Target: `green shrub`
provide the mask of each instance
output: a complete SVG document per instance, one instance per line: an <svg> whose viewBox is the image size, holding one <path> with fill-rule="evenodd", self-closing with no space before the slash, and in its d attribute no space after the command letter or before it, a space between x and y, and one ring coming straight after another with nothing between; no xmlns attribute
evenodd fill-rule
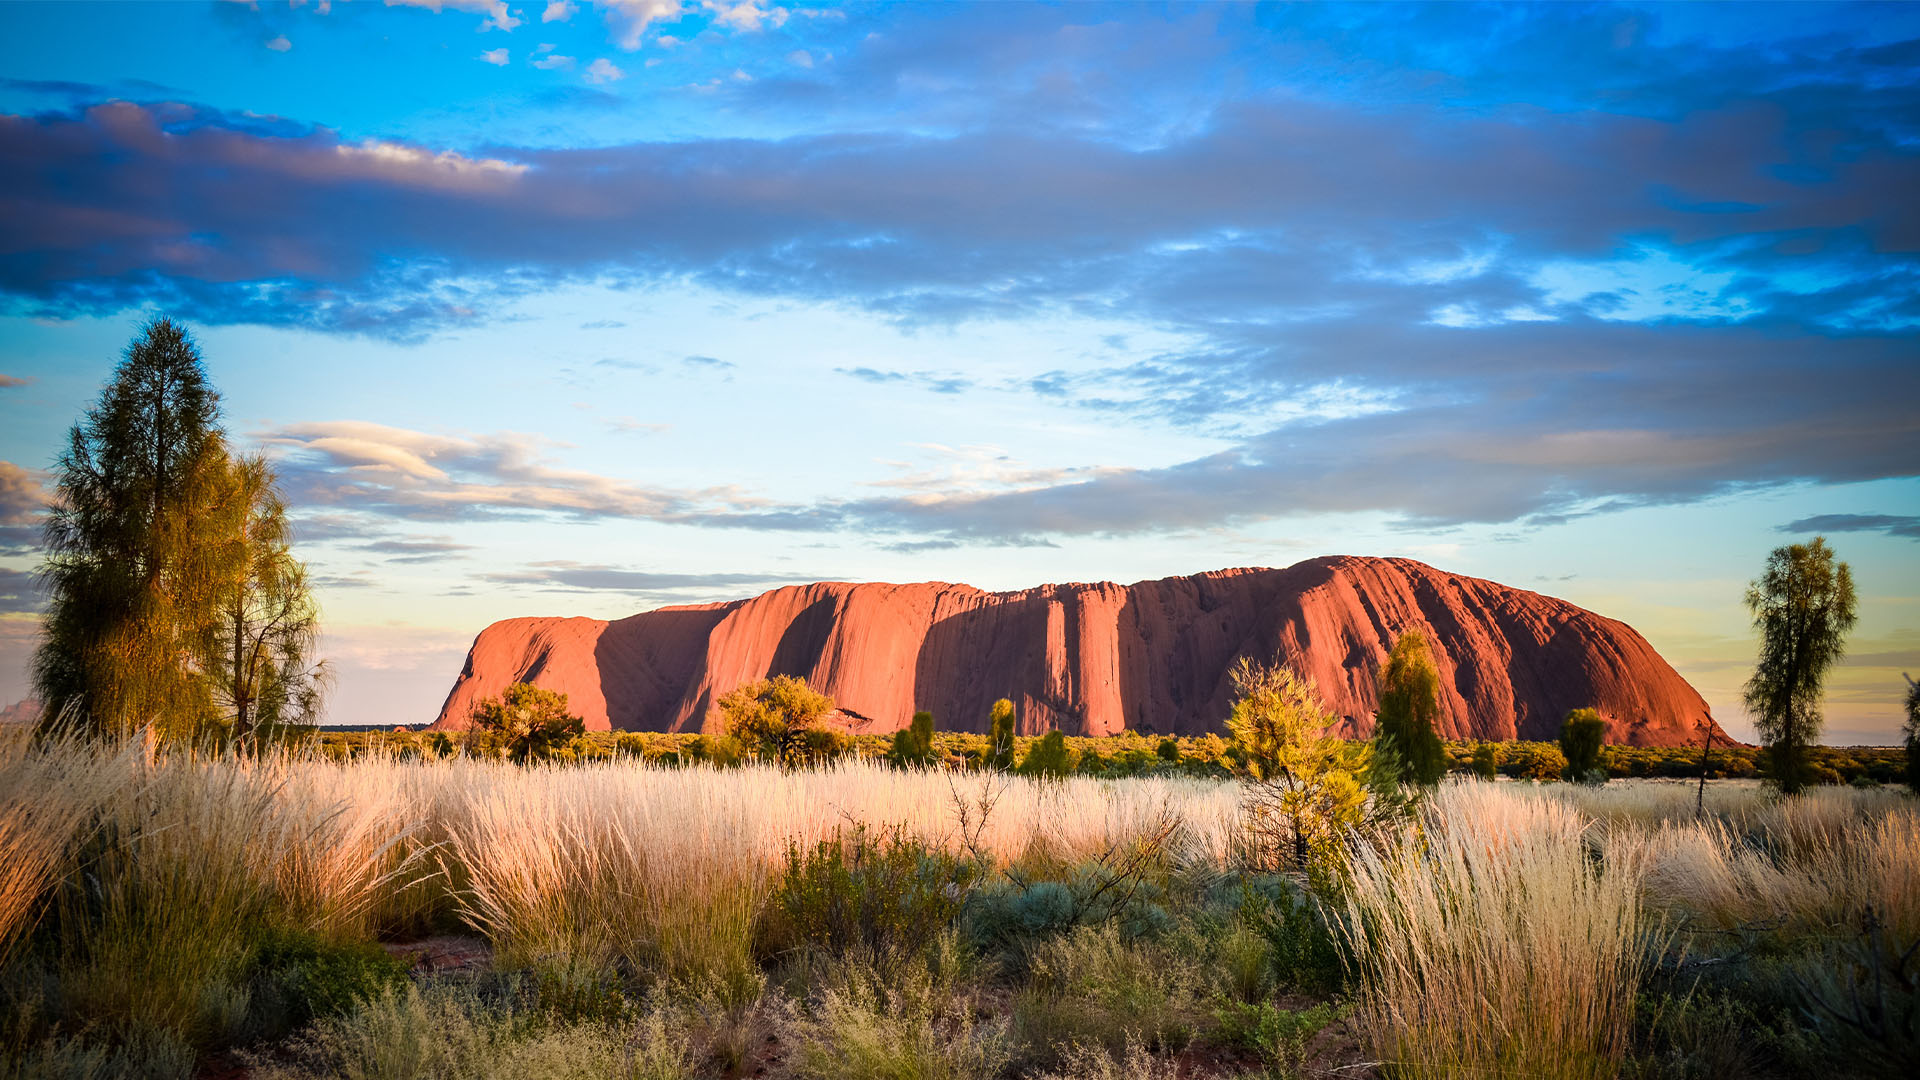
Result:
<svg viewBox="0 0 1920 1080"><path fill-rule="evenodd" d="M1103 776L1107 774L1110 768L1110 761L1096 750L1090 749L1081 753L1074 765L1073 771L1078 775L1093 776Z"/></svg>
<svg viewBox="0 0 1920 1080"><path fill-rule="evenodd" d="M117 1042L108 1042L85 1035L46 1039L24 1047L0 1046L0 1080L189 1080L196 1075L197 1054L173 1033L164 1029L142 1029Z"/></svg>
<svg viewBox="0 0 1920 1080"><path fill-rule="evenodd" d="M1215 1012L1221 1039L1229 1045L1258 1054L1271 1075L1290 1077L1302 1075L1307 1064L1307 1045L1329 1025L1345 1016L1351 1007L1324 1002L1299 1010L1282 1009L1268 1000L1251 1003L1227 1000L1219 1004Z"/></svg>
<svg viewBox="0 0 1920 1080"><path fill-rule="evenodd" d="M1684 993L1643 993L1637 1001L1633 1044L1621 1071L1622 1080L1705 1080L1776 1077L1805 1074L1816 1057L1815 1047L1804 1032L1780 1011L1760 1006L1730 994L1695 985Z"/></svg>
<svg viewBox="0 0 1920 1080"><path fill-rule="evenodd" d="M1499 751L1495 743L1481 742L1475 746L1471 760L1471 771L1478 778L1485 781L1492 781L1498 776Z"/></svg>
<svg viewBox="0 0 1920 1080"><path fill-rule="evenodd" d="M468 985L440 984L422 988L409 985L380 994L346 1016L322 1019L281 1054L251 1060L254 1080L318 1080L337 1077L355 1080L508 1080L535 1076L544 1080L689 1080L696 1075L687 1026L657 1009L632 1025L552 1024L510 994L487 997Z"/></svg>
<svg viewBox="0 0 1920 1080"><path fill-rule="evenodd" d="M1156 756L1167 763L1178 764L1182 758L1179 741L1173 737L1162 738L1156 748Z"/></svg>
<svg viewBox="0 0 1920 1080"><path fill-rule="evenodd" d="M1129 1042L1138 1039L1150 1049L1179 1049L1193 1037L1199 1012L1199 990L1202 980L1194 960L1185 951L1142 940L1130 940L1114 925L1081 928L1036 946L1029 982L1016 993L1013 1006L1015 1034L1027 1060L1044 1066L1060 1063L1067 1048L1077 1044L1097 1045L1113 1053L1124 1053Z"/></svg>
<svg viewBox="0 0 1920 1080"><path fill-rule="evenodd" d="M1514 743L1507 745L1499 767L1502 774L1513 778L1546 781L1560 779L1566 770L1566 758L1555 743Z"/></svg>
<svg viewBox="0 0 1920 1080"><path fill-rule="evenodd" d="M934 742L935 722L932 712L922 710L914 713L908 727L894 733L888 758L897 767L927 767L935 762Z"/></svg>
<svg viewBox="0 0 1920 1080"><path fill-rule="evenodd" d="M1252 1003L1263 999L1272 991L1275 981L1273 949L1268 937L1242 921L1231 922L1214 946L1213 967L1219 974L1221 991L1228 999L1245 1003Z"/></svg>
<svg viewBox="0 0 1920 1080"><path fill-rule="evenodd" d="M1090 866L1081 868L1070 881L1043 880L1023 885L1004 883L975 892L967 908L962 930L971 947L1015 975L1027 971L1036 949L1048 941L1078 928L1110 925L1127 940L1156 939L1174 928L1174 920L1161 904L1162 890L1149 881L1118 881L1103 867Z"/></svg>
<svg viewBox="0 0 1920 1080"><path fill-rule="evenodd" d="M1788 970L1801 1010L1833 1059L1848 1066L1857 1075L1913 1076L1920 1072L1920 940L1904 938L1868 905L1856 926L1836 927L1832 941Z"/></svg>
<svg viewBox="0 0 1920 1080"><path fill-rule="evenodd" d="M979 1021L966 1001L938 992L922 965L887 979L854 970L808 1002L804 1013L791 1024L789 1034L797 1045L793 1061L794 1074L805 1080L989 1080L1002 1074L1012 1057L1006 1021Z"/></svg>
<svg viewBox="0 0 1920 1080"><path fill-rule="evenodd" d="M763 951L778 954L806 947L841 957L855 952L886 971L919 954L956 922L980 869L973 863L928 847L898 829L877 833L859 823L848 833L836 832L807 851L790 844L784 874L774 889L760 924L759 937Z"/></svg>
<svg viewBox="0 0 1920 1080"><path fill-rule="evenodd" d="M1066 745L1064 735L1056 729L1047 733L1032 745L1017 770L1020 775L1037 778L1063 778L1072 771L1072 759Z"/></svg>
<svg viewBox="0 0 1920 1080"><path fill-rule="evenodd" d="M988 746L983 761L985 767L998 771L1010 771L1014 766L1015 726L1015 707L1009 699L1002 698L994 702L990 710L988 728Z"/></svg>
<svg viewBox="0 0 1920 1080"><path fill-rule="evenodd" d="M265 934L254 952L249 1021L255 1037L278 1037L304 1026L316 1018L343 1015L368 1000L405 983L407 966L371 942L333 942L311 934L282 930Z"/></svg>
<svg viewBox="0 0 1920 1080"><path fill-rule="evenodd" d="M1563 722L1558 742L1566 763L1563 775L1573 780L1587 782L1592 774L1599 769L1605 733L1605 724L1595 709L1583 708L1570 711ZM1606 779L1603 771L1600 779Z"/></svg>
<svg viewBox="0 0 1920 1080"><path fill-rule="evenodd" d="M584 730L583 719L569 714L566 694L519 682L508 687L501 695L485 699L474 707L471 716L475 729L506 752L510 759L520 763L549 757Z"/></svg>
<svg viewBox="0 0 1920 1080"><path fill-rule="evenodd" d="M1274 875L1251 875L1241 880L1236 917L1268 943L1272 977L1280 988L1293 992L1315 994L1337 992L1345 986L1347 966L1340 930L1329 918L1326 908L1290 878Z"/></svg>
<svg viewBox="0 0 1920 1080"><path fill-rule="evenodd" d="M730 735L722 733L698 736L688 744L688 753L690 760L711 765L717 768L728 768L740 765L746 755L746 750L739 740Z"/></svg>
<svg viewBox="0 0 1920 1080"><path fill-rule="evenodd" d="M1178 1058L1170 1054L1153 1054L1138 1039L1129 1041L1125 1051L1117 1055L1102 1046L1081 1044L1066 1048L1059 1070L1040 1074L1035 1080L1183 1080Z"/></svg>

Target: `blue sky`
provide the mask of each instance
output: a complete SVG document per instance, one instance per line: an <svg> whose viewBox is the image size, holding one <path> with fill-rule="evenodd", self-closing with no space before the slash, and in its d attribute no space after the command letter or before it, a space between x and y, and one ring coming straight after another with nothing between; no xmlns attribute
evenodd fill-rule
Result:
<svg viewBox="0 0 1920 1080"><path fill-rule="evenodd" d="M1754 647L1739 596L1773 546L1824 532L1859 577L1862 620L1828 703L1831 742L1891 741L1920 641L1920 6L1335 6L888 5L810 8L686 1L443 3L0 5L0 608L0 702L22 696L34 624L31 539L47 467L143 317L167 311L195 327L237 440L272 454L297 505L339 675L333 720L387 723L430 719L479 627L518 614L613 615L818 579L950 580L1003 589L1061 580L1137 580L1335 552L1404 556L1564 597L1637 626L1706 696L1730 731L1751 732L1737 701Z"/></svg>

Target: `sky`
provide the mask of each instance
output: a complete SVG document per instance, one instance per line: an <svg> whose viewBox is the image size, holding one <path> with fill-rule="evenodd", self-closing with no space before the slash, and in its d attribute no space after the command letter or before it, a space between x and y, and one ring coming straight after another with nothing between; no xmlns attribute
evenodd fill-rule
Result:
<svg viewBox="0 0 1920 1080"><path fill-rule="evenodd" d="M618 616L816 580L959 581L998 590L1062 581L1132 581L1339 553L1405 557L1561 597L1635 626L1703 695L1731 734L1753 737L1739 697L1756 649L1742 594L1773 548L1824 534L1857 577L1860 620L1827 694L1827 742L1896 742L1908 672L1920 663L1920 5L863 5L804 8L749 1L0 4L0 704L25 696L38 609L35 538L55 457L145 318L164 313L192 326L235 442L276 462L324 613L333 723L430 721L481 627L516 615Z"/></svg>

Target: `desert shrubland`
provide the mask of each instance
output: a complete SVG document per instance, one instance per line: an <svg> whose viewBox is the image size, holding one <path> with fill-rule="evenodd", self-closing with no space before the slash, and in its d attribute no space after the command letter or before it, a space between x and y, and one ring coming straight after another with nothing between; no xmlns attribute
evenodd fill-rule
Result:
<svg viewBox="0 0 1920 1080"><path fill-rule="evenodd" d="M1787 1075L1826 1048L1836 1062L1876 1062L1891 1011L1845 1017L1847 994L1920 934L1920 816L1903 790L1828 787L1787 800L1753 782L1569 784L1446 781L1404 817L1327 838L1339 875L1274 874L1241 781L1160 770L1125 779L913 767L854 757L820 765L666 766L641 753L524 765L461 755L190 750L134 739L111 745L20 739L0 747L0 942L6 1061L113 1076L128 1059L187 1063L217 1047L257 1047L264 1075L410 1075L416 1064L507 1074L677 1076L759 1068L790 1075L1102 1075L1122 1068L1166 1072L1184 1047L1276 1074L1379 1061L1394 1075L1607 1075L1707 1056L1728 1024L1775 1033L1761 1046ZM467 984L400 976L372 943L430 934L483 938L493 972Z"/></svg>

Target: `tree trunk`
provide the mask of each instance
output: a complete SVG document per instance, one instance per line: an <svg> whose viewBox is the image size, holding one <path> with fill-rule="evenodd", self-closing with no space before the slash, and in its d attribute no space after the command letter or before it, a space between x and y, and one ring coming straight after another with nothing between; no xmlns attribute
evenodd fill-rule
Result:
<svg viewBox="0 0 1920 1080"><path fill-rule="evenodd" d="M233 617L233 635L232 696L236 711L234 733L236 744L243 743L250 736L249 691L247 675L244 665L244 620L241 612L236 608Z"/></svg>

